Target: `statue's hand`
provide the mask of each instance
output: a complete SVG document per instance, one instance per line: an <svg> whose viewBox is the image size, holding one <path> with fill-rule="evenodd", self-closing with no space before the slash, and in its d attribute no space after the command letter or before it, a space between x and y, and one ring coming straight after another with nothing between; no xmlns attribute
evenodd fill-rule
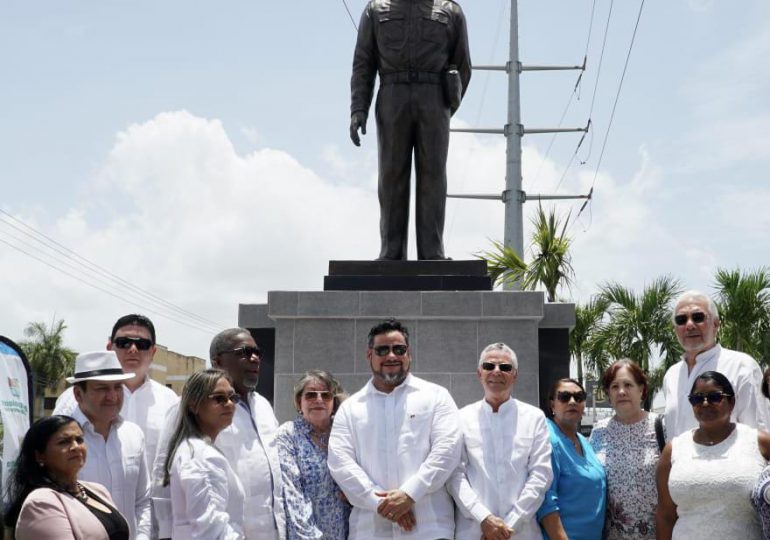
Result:
<svg viewBox="0 0 770 540"><path fill-rule="evenodd" d="M350 137L352 141L356 146L360 146L360 138L358 132L359 128L361 130L361 134L366 135L366 122L367 118L365 113L359 111L354 113L351 115L350 130Z"/></svg>

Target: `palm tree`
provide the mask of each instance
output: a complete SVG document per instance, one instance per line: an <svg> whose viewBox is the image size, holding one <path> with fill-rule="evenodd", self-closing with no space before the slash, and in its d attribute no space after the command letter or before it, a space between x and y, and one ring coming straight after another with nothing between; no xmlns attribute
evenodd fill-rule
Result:
<svg viewBox="0 0 770 540"><path fill-rule="evenodd" d="M570 333L569 348L571 356L575 359L577 367L577 377L580 382L584 384L584 369L598 374L605 369L606 365L602 362L603 357L597 354L592 342L595 333L599 327L609 306L607 300L601 297L592 297L585 305L578 304L575 309L576 313L575 325Z"/></svg>
<svg viewBox="0 0 770 540"><path fill-rule="evenodd" d="M533 258L528 265L523 284L525 289L534 290L539 282L546 290L548 302L554 302L556 298L556 291L558 287L570 287L574 275L569 250L572 240L567 236L566 231L570 219L568 214L562 225L553 208L547 215L540 205L536 216L533 220L534 230L531 242L531 247Z"/></svg>
<svg viewBox="0 0 770 540"><path fill-rule="evenodd" d="M24 330L24 334L28 339L19 343L20 346L29 360L33 376L33 384L35 393L40 399L41 406L39 410L43 410L42 406L45 388L55 389L64 377L72 372L77 353L71 349L64 346L63 333L67 327L62 319L53 322L50 328L43 322L30 322Z"/></svg>
<svg viewBox="0 0 770 540"><path fill-rule="evenodd" d="M607 361L611 358L628 357L638 363L642 369L650 375L650 391L648 397L648 406L655 391L661 386L663 374L667 368L678 360L681 350L671 322L671 304L680 291L680 283L670 276L663 276L655 280L638 295L617 283L608 283L601 286L599 296L609 304L608 310L609 320L597 328L592 341L592 349L600 361ZM662 359L661 365L655 370L650 370L651 362L656 357Z"/></svg>
<svg viewBox="0 0 770 540"><path fill-rule="evenodd" d="M738 269L730 270L718 269L715 276L716 302L721 321L719 340L723 346L744 352L755 358L762 364L767 364L770 360L770 339L767 334L770 330L770 271L766 267L753 271L743 272Z"/></svg>
<svg viewBox="0 0 770 540"><path fill-rule="evenodd" d="M489 272L496 284L506 284L519 283L524 290L535 290L540 284L545 288L548 302L555 302L558 287L569 287L574 276L569 249L572 241L565 232L569 223L569 216L562 223L553 209L547 213L539 206L538 212L533 220L534 230L530 246L532 260L528 264L510 248L497 241L492 241L493 250L477 253L476 257L486 261Z"/></svg>

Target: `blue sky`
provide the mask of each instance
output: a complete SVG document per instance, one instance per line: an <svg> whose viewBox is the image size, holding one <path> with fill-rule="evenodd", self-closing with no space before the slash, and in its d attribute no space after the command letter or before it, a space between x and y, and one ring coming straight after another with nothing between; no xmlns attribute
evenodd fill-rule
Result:
<svg viewBox="0 0 770 540"><path fill-rule="evenodd" d="M236 325L237 303L263 301L268 290L320 290L329 259L369 259L377 253L376 138L373 121L360 149L348 141L349 79L355 31L341 2L252 2L4 2L0 27L0 208L141 288L220 325ZM586 193L596 176L594 201L573 229L576 285L562 295L583 301L604 281L616 280L637 289L663 273L679 277L687 287L709 289L715 268L767 265L770 191L765 181L769 158L770 76L763 67L770 52L770 5L760 1L681 0L646 2L604 158L596 175L599 153L639 7L638 0L614 1L592 116L594 130L577 155L586 165L572 164L557 192ZM212 331L181 325L119 287L105 286L114 296L97 291L0 243L4 287L0 291L0 332L18 340L26 321L62 317L69 323L68 340L78 350L100 349L115 317L139 309L157 320L160 342L183 353L204 356ZM519 7L521 60L526 64L580 64L585 52L593 0L524 0ZM504 140L499 136L453 135L448 166L450 192L498 192L504 188ZM503 206L495 202L449 200L446 233L448 254L465 259L502 235ZM462 1L467 20L474 64L504 63L507 56L509 0ZM577 73L527 73L522 76L522 118L526 127L555 127L571 94ZM558 136L546 157L551 135L526 136L524 143L524 190L553 194L579 138L571 134ZM502 127L506 114L506 81L500 73L475 72L466 99L453 121L459 126ZM594 89L610 0L596 0L587 69L563 126L585 125ZM18 234L0 222L0 239L24 248ZM346 0L357 23L365 0ZM575 214L581 203L560 203L558 209Z"/></svg>

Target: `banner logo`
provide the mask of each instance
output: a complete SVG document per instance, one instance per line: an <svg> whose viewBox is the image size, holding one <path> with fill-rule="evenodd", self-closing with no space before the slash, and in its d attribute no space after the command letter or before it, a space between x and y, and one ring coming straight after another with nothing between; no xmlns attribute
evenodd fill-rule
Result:
<svg viewBox="0 0 770 540"><path fill-rule="evenodd" d="M19 399L21 398L19 382L17 378L9 377L7 379L9 389L11 393L15 398Z"/></svg>

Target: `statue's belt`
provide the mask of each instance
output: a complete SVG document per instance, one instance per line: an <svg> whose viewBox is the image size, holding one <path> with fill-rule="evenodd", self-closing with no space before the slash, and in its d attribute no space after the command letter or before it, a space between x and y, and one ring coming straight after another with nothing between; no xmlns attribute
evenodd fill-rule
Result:
<svg viewBox="0 0 770 540"><path fill-rule="evenodd" d="M415 71L400 71L398 72L384 73L380 74L380 79L381 85L392 84L414 83L423 84L442 84L442 73Z"/></svg>

